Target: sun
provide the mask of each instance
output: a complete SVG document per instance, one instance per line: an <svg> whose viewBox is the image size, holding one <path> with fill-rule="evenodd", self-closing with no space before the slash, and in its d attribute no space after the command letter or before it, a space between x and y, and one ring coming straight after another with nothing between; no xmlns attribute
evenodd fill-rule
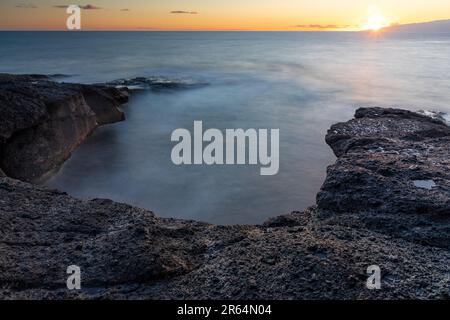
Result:
<svg viewBox="0 0 450 320"><path fill-rule="evenodd" d="M377 32L384 28L388 27L390 24L377 7L373 6L372 6L370 7L369 8L369 14L368 19L366 23L363 27L363 30Z"/></svg>

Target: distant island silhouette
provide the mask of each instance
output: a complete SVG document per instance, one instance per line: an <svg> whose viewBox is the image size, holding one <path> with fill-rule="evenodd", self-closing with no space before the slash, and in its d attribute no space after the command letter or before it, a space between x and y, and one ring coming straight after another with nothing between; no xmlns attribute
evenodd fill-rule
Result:
<svg viewBox="0 0 450 320"><path fill-rule="evenodd" d="M391 32L406 33L450 33L450 19L446 20L442 20L420 23L404 24L400 24L392 25L383 29L383 30Z"/></svg>

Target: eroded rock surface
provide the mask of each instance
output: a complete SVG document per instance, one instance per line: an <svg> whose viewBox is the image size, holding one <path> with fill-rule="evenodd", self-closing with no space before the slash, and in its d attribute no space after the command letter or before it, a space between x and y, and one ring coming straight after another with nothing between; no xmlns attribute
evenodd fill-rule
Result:
<svg viewBox="0 0 450 320"><path fill-rule="evenodd" d="M125 120L124 115L119 106L126 102L129 96L126 89L120 90L111 87L62 83L58 83L45 76L37 75L23 75L23 76L0 74L0 167L6 175L25 181L36 182L45 177L48 173L57 168L67 159L75 148L99 125Z"/></svg>
<svg viewBox="0 0 450 320"><path fill-rule="evenodd" d="M335 164L328 168L327 178L317 198L318 207L324 217L329 217L337 223L351 226L360 225L385 234L403 238L428 245L450 248L450 128L441 121L408 111L391 109L372 108L357 110L355 119L332 126L327 135L326 139L338 158Z"/></svg>
<svg viewBox="0 0 450 320"><path fill-rule="evenodd" d="M318 207L271 219L261 226L217 226L198 222L159 218L149 211L106 200L81 201L61 192L7 178L0 178L0 297L6 299L89 299L98 298L121 299L341 299L450 299L450 256L448 244L447 195L446 148L448 128L437 121L402 110L360 109L355 120L333 126L326 139L338 155L337 163L329 168L327 180L318 196ZM70 291L66 289L67 266L75 264L82 269L82 290ZM378 265L382 273L382 290L366 289L367 266ZM412 181L431 179L436 182L436 188L417 188Z"/></svg>

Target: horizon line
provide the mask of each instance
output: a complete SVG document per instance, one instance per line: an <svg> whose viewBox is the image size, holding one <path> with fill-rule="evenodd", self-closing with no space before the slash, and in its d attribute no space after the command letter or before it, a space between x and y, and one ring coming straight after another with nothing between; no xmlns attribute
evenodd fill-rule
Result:
<svg viewBox="0 0 450 320"><path fill-rule="evenodd" d="M331 32L369 32L372 30L354 28L318 29L312 29L310 30L306 29L300 30L292 29L292 27L288 27L283 29L215 29L164 29L164 28L139 28L121 29L114 29L108 28L72 30L68 30L64 28L56 29L38 29L34 28L26 29L4 29L0 28L0 32L318 32L322 33ZM382 29L388 29L392 27L421 24L434 23L448 21L450 21L450 18L445 19L431 20L407 23L394 23Z"/></svg>
<svg viewBox="0 0 450 320"><path fill-rule="evenodd" d="M371 30L290 30L280 29L266 30L236 29L222 29L218 30L214 29L84 29L78 30L56 29L0 29L0 32L314 32L321 33L344 32L366 32Z"/></svg>

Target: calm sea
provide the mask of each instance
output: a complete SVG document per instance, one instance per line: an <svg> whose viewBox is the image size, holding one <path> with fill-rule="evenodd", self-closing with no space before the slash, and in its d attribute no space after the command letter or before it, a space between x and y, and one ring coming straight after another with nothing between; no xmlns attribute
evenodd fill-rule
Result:
<svg viewBox="0 0 450 320"><path fill-rule="evenodd" d="M450 112L450 35L371 36L355 33L209 32L0 32L0 72L19 73L65 74L64 81L91 83L138 76L161 76L195 80L209 85L185 90L149 91L136 94L125 108L127 121L98 129L47 184L81 198L108 198L150 209L160 216L193 219L222 224L259 223L270 217L305 208L315 203L315 196L325 178L326 168L336 160L324 141L325 132L332 123L348 120L359 106L395 106L413 110L430 109ZM205 128L280 128L280 173L274 177L259 176L259 166L176 166L172 164L170 134L177 128L192 128L193 120L202 120Z"/></svg>

